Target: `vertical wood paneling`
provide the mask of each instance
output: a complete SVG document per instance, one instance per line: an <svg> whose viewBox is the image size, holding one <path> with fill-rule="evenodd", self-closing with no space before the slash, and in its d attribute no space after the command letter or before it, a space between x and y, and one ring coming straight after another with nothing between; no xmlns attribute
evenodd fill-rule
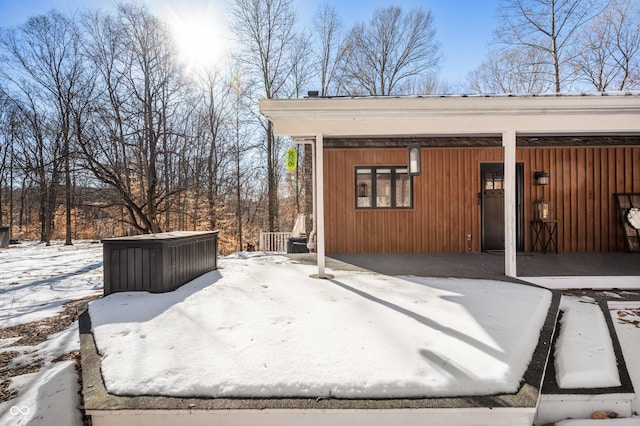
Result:
<svg viewBox="0 0 640 426"><path fill-rule="evenodd" d="M433 223L438 223L441 219L439 205L441 201L440 196L440 189L442 184L441 175L441 159L439 158L441 150L437 150L430 151L431 155L429 157L431 161L427 167L429 168L425 177L426 178L419 179L421 191L426 189L422 186L429 186L433 188L433 190L429 191L431 200L427 207L428 208L427 215L432 218ZM442 229L438 227L434 227L432 223L428 223L429 231L428 252L432 252L442 234Z"/></svg>
<svg viewBox="0 0 640 426"><path fill-rule="evenodd" d="M459 165L460 171L463 175L463 184L461 185L461 189L465 198L461 207L464 213L462 219L464 228L465 250L469 249L469 242L465 240L467 235L472 235L471 250L474 250L473 245L474 241L473 236L475 233L473 227L471 213L472 215L472 209L468 208L474 200L476 192L472 186L471 173L470 167L467 166L470 164L470 154L469 150L461 150L461 156Z"/></svg>
<svg viewBox="0 0 640 426"><path fill-rule="evenodd" d="M575 194L575 211L574 215L577 225L577 235L582 237L575 238L577 241L577 251L582 252L586 251L586 212L585 181L586 177L585 172L586 161L584 148L578 148L575 150L576 154L576 184L574 188L576 188Z"/></svg>
<svg viewBox="0 0 640 426"><path fill-rule="evenodd" d="M632 179L633 184L630 192L640 192L640 149L633 149L632 160L632 172L633 170Z"/></svg>
<svg viewBox="0 0 640 426"><path fill-rule="evenodd" d="M585 173L586 179L585 184L586 206L586 213L585 224L587 228L586 231L586 246L585 250L591 252L595 250L594 238L595 232L595 220L589 220L589 218L595 218L594 186L594 150L589 149L585 151L586 157L586 164Z"/></svg>
<svg viewBox="0 0 640 426"><path fill-rule="evenodd" d="M533 202L542 195L532 182L531 196L527 196L527 178L533 179L533 172L537 170L549 171L551 181L549 186L545 188L545 196L551 200L553 216L559 220L559 251L624 251L624 242L620 225L615 210L614 193L623 191L634 192L640 191L640 181L635 173L640 163L640 147L592 147L574 148L562 147L554 148L545 148L519 148L519 152L530 151L530 155L524 155L520 157L525 163L525 170L530 170L525 175L525 208L533 208ZM536 152L545 149L549 156L549 163L542 159ZM525 210L525 221L531 220ZM527 238L525 247L529 247L530 242Z"/></svg>
<svg viewBox="0 0 640 426"><path fill-rule="evenodd" d="M608 236L607 246L610 247L615 245L615 227L616 223L612 219L614 218L610 217L607 224L608 232L607 236ZM608 162L609 166L608 170L616 170L616 148L610 148L607 150L609 155ZM616 178L615 173L611 173L606 175L608 177L609 187L609 193L614 193L616 186ZM612 202L607 198L607 211L612 211Z"/></svg>
<svg viewBox="0 0 640 426"><path fill-rule="evenodd" d="M325 204L327 253L406 252L468 252L466 236L472 235L472 252L481 250L481 210L476 198L480 188L480 163L504 161L502 148L422 148L422 175L414 178L414 208L410 210L355 210L355 166L403 166L406 162L406 149L385 148L381 149L326 149L325 154ZM531 246L530 224L535 200L543 197L550 201L554 218L559 221L559 251L622 251L625 247L613 197L615 192L640 192L640 146L627 147L520 147L517 151L517 161L524 163L524 221L525 249L529 250ZM533 173L542 170L550 172L550 185L545 187L535 185Z"/></svg>
<svg viewBox="0 0 640 426"><path fill-rule="evenodd" d="M602 150L593 150L593 201L594 205L593 214L594 223L593 224L594 234L593 251L598 251L602 244L602 206L600 201L602 192L601 181L602 183L601 170L601 166Z"/></svg>
<svg viewBox="0 0 640 426"><path fill-rule="evenodd" d="M465 204L469 202L464 190L465 186L465 175L464 168L462 164L462 151L457 151L454 176L456 177L456 181L453 185L457 193L454 217L458 220L456 221L457 227L456 231L453 235L455 239L455 246L458 250L457 251L462 252L466 251L466 238L467 230L464 222L465 210Z"/></svg>
<svg viewBox="0 0 640 426"><path fill-rule="evenodd" d="M562 186L563 202L555 207L564 213L563 215L557 217L563 217L562 225L561 226L564 243L564 248L568 251L573 251L571 238L574 234L571 228L574 223L571 216L572 210L571 204L572 200L571 195L572 181L571 177L572 173L571 160L571 149L567 149L562 152L563 161L560 166L563 173L563 184Z"/></svg>
<svg viewBox="0 0 640 426"><path fill-rule="evenodd" d="M577 195L578 191L577 184L577 170L576 159L577 157L575 148L569 148L569 160L568 164L569 168L569 186L565 189L569 195L569 203L568 207L569 215L570 233L569 237L570 247L570 251L577 251L578 241L577 242L578 230L578 224L577 217L578 213L577 206Z"/></svg>
<svg viewBox="0 0 640 426"><path fill-rule="evenodd" d="M600 189L601 197L599 198L600 206L600 214L603 219L601 222L600 231L601 238L600 239L602 247L607 247L608 243L609 233L608 222L605 214L608 210L608 201L606 196L609 192L609 185L607 171L609 170L608 163L609 154L607 149L602 149L600 152Z"/></svg>
<svg viewBox="0 0 640 426"><path fill-rule="evenodd" d="M480 249L479 212L476 195L479 190L479 165L478 156L482 149L451 150L447 149L423 150L422 163L423 175L414 179L414 210L355 210L355 166L379 165L400 166L406 164L406 151L402 149L369 150L365 149L326 149L325 165L332 178L325 183L325 191L327 223L327 252L440 252L445 251L462 252L467 251L466 234L472 234L472 249L476 251ZM499 158L501 149L496 149ZM488 158L495 159L495 153Z"/></svg>

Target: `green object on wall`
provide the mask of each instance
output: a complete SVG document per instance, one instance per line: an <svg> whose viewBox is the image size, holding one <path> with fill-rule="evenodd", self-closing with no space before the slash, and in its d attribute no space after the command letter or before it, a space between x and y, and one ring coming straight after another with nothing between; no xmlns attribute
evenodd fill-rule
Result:
<svg viewBox="0 0 640 426"><path fill-rule="evenodd" d="M298 156L297 152L295 148L289 148L286 152L286 168L291 171L295 170L297 167L298 160Z"/></svg>

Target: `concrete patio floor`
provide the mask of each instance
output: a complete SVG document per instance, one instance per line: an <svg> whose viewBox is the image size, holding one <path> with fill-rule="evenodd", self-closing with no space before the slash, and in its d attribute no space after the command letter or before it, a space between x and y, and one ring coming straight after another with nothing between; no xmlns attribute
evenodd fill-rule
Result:
<svg viewBox="0 0 640 426"><path fill-rule="evenodd" d="M504 280L513 281L504 275L504 253L431 254L328 254L328 261L335 260L387 275L406 275ZM517 257L517 277L599 276L640 276L640 253L631 253L519 253ZM315 261L315 255L293 255L302 261L302 256L310 259L304 261Z"/></svg>

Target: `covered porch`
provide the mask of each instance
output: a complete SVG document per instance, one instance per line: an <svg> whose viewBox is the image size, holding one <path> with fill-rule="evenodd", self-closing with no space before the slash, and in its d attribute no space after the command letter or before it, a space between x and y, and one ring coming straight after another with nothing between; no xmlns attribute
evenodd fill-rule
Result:
<svg viewBox="0 0 640 426"><path fill-rule="evenodd" d="M534 254L517 252L530 248L529 223L534 219L532 202L546 194L521 181L529 179L539 167L563 177L562 186L546 192L562 210L560 252L577 255L582 252L621 252L623 245L618 242L613 197L616 192L640 192L640 148L636 147L640 128L640 95L633 94L614 94L531 96L312 98L297 100L261 100L260 109L274 125L275 134L314 146L314 228L311 234L317 250L318 276L324 277L325 253L386 253L405 253L409 256L431 253L443 262L442 272L436 267L429 275L449 274L445 263L463 264L466 271L473 271L473 259L479 259L478 264L501 265L493 275L514 277L550 275L549 268L536 264ZM354 177L364 166L373 171L372 182L382 166L395 166L394 175L403 164L407 167L406 145L420 144L422 152L421 170L413 179L410 208L397 209L395 203L383 206L388 209L363 208L356 200ZM494 255L480 253L479 238L485 239L484 215L477 208L483 166L492 162L501 165L499 193L503 211L499 227L503 230L504 251ZM569 271L558 257L556 275L603 275L602 270L573 269L580 273ZM595 143L600 150L619 149L605 154L575 150ZM443 161L432 153L443 151L454 159ZM461 257L455 260L437 253L457 252ZM553 136L551 144L535 145ZM487 273L486 266L479 266L480 272ZM335 238L342 240L336 247Z"/></svg>

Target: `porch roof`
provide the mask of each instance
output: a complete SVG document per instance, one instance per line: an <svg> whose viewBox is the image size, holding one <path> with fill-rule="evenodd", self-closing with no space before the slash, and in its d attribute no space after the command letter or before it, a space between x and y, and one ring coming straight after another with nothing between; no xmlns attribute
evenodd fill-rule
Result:
<svg viewBox="0 0 640 426"><path fill-rule="evenodd" d="M273 123L275 135L296 137L315 136L322 133L325 137L386 136L452 135L498 136L507 130L516 131L519 135L580 134L634 134L640 132L640 92L618 92L612 93L486 96L423 96L401 97L312 97L294 100L276 99L260 99L260 111Z"/></svg>

